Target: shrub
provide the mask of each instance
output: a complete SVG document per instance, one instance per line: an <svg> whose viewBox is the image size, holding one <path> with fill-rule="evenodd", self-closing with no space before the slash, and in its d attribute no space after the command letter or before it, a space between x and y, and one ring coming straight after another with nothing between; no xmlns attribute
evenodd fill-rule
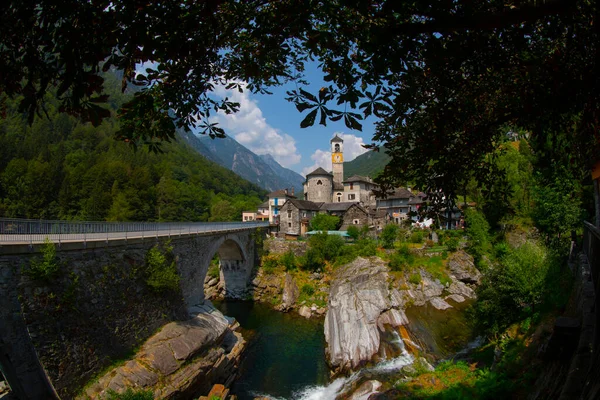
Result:
<svg viewBox="0 0 600 400"><path fill-rule="evenodd" d="M304 284L301 289L301 293L307 296L312 296L315 292L315 290L313 286L309 284Z"/></svg>
<svg viewBox="0 0 600 400"><path fill-rule="evenodd" d="M301 260L301 268L305 270L311 271L315 271L321 269L323 265L323 260L320 255L318 251L312 248L309 248L304 255Z"/></svg>
<svg viewBox="0 0 600 400"><path fill-rule="evenodd" d="M497 258L502 258L509 253L510 249L510 248L506 242L499 242L501 243L497 243L494 247L494 252Z"/></svg>
<svg viewBox="0 0 600 400"><path fill-rule="evenodd" d="M350 225L347 230L347 234L353 239L356 240L359 238L360 232L358 228L354 225Z"/></svg>
<svg viewBox="0 0 600 400"><path fill-rule="evenodd" d="M447 239L445 243L448 251L449 251L453 252L458 250L459 242L458 238L452 237L448 239Z"/></svg>
<svg viewBox="0 0 600 400"><path fill-rule="evenodd" d="M261 266L263 270L266 274L273 274L278 264L278 260L276 256L272 255L264 255L261 259Z"/></svg>
<svg viewBox="0 0 600 400"><path fill-rule="evenodd" d="M287 271L291 271L296 269L297 268L297 264L296 257L292 250L289 250L285 253L284 253L280 260L280 264L283 265L286 270Z"/></svg>
<svg viewBox="0 0 600 400"><path fill-rule="evenodd" d="M59 274L60 267L56 255L56 247L47 237L41 249L42 257L33 258L30 262L29 267L26 271L26 273L31 279L48 282Z"/></svg>
<svg viewBox="0 0 600 400"><path fill-rule="evenodd" d="M412 273L409 278L409 282L413 284L418 285L421 281L421 275L418 273Z"/></svg>
<svg viewBox="0 0 600 400"><path fill-rule="evenodd" d="M362 238L357 241L355 245L358 256L366 257L375 256L377 251L377 247L375 242L371 239L367 238Z"/></svg>
<svg viewBox="0 0 600 400"><path fill-rule="evenodd" d="M152 247L148 252L146 256L146 284L157 292L172 291L177 291L179 288L179 284L180 278L178 274L176 265L170 244L166 242L162 249L157 245Z"/></svg>
<svg viewBox="0 0 600 400"><path fill-rule="evenodd" d="M470 242L469 245L468 250L474 257L476 265L481 265L480 262L485 255L488 255L491 249L491 241L489 233L490 227L483 214L471 208L465 209L466 232Z"/></svg>
<svg viewBox="0 0 600 400"><path fill-rule="evenodd" d="M433 247L434 245L434 244L433 240L427 239L425 242L425 246L429 248Z"/></svg>
<svg viewBox="0 0 600 400"><path fill-rule="evenodd" d="M215 279L219 279L220 277L220 267L219 265L220 263L218 254L216 254L211 261L208 272L208 274L211 278Z"/></svg>
<svg viewBox="0 0 600 400"><path fill-rule="evenodd" d="M310 222L310 229L318 231L330 231L338 229L341 221L339 217L332 215L321 213L312 218Z"/></svg>
<svg viewBox="0 0 600 400"><path fill-rule="evenodd" d="M415 256L411 253L409 248L407 244L402 244L396 252L391 255L389 263L390 268L394 271L402 271L406 270L413 265L415 260Z"/></svg>
<svg viewBox="0 0 600 400"><path fill-rule="evenodd" d="M392 223L388 223L383 229L380 235L380 239L382 240L382 246L387 249L392 249L397 238L399 229L398 225Z"/></svg>
<svg viewBox="0 0 600 400"><path fill-rule="evenodd" d="M330 261L333 260L342 253L345 243L344 239L337 235L329 235L326 233L317 233L319 234L312 235L309 240L309 244L310 248L314 250L321 259Z"/></svg>
<svg viewBox="0 0 600 400"><path fill-rule="evenodd" d="M425 232L424 232L421 230L414 230L411 234L409 239L411 243L417 243L415 244L422 243L425 237Z"/></svg>

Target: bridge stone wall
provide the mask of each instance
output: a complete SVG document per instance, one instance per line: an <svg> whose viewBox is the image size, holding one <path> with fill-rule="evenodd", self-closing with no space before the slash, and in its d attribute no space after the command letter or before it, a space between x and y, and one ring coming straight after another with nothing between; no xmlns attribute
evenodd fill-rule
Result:
<svg viewBox="0 0 600 400"><path fill-rule="evenodd" d="M35 253L19 254L0 254L0 363L15 393L25 399L72 398L84 384L117 359L130 356L132 350L168 322L187 319L189 308L204 301L203 285L212 257L218 252L222 261L221 276L225 284L226 293L231 297L245 297L247 284L255 262L254 231L245 231L226 234L200 235L171 239L180 279L180 289L178 293L165 294L157 293L147 286L142 272L147 252L158 241L113 241L95 246L88 244L86 249L64 244L57 254L62 273L50 282L33 281L24 271Z"/></svg>

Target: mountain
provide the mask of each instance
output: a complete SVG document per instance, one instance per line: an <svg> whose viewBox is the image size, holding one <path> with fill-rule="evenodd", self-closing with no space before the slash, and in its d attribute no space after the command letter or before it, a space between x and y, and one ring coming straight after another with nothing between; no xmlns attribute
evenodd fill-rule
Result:
<svg viewBox="0 0 600 400"><path fill-rule="evenodd" d="M160 153L150 152L143 148L136 151L127 143L114 139L119 125L115 115L118 104L112 104L110 111L114 114L98 127L81 123L72 117L58 113L58 102L55 97L47 96L47 118L38 118L30 126L19 110L18 99L5 99L5 107L0 115L0 217L42 219L137 221L240 221L242 211L255 209L264 199L265 191L215 162L214 158L204 157L181 140L162 144ZM124 102L129 95L120 93L120 82L111 75L114 88Z"/></svg>
<svg viewBox="0 0 600 400"><path fill-rule="evenodd" d="M354 175L367 176L373 178L380 174L390 160L390 156L386 153L382 151L370 151L357 157L353 160L348 162L344 162L344 180Z"/></svg>
<svg viewBox="0 0 600 400"><path fill-rule="evenodd" d="M271 155L257 155L239 143L229 136L221 139L212 139L207 136L197 136L191 133L180 133L186 142L203 156L231 170L243 178L269 191L273 191L285 188L293 188L300 194L304 180L301 175L289 169L283 167L275 161Z"/></svg>

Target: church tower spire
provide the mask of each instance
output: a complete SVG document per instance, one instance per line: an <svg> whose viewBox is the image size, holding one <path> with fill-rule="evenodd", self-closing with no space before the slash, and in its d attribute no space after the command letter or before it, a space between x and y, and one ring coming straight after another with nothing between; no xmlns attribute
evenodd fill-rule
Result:
<svg viewBox="0 0 600 400"><path fill-rule="evenodd" d="M336 134L334 138L331 139L332 166L333 172L333 181L342 184L343 178L343 140Z"/></svg>

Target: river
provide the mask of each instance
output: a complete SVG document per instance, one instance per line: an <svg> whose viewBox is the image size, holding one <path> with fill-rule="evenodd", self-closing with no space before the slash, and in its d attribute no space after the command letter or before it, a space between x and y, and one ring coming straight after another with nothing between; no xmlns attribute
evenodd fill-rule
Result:
<svg viewBox="0 0 600 400"><path fill-rule="evenodd" d="M279 313L266 305L250 302L223 301L215 302L215 306L225 315L236 318L240 323L244 337L249 341L240 368L240 376L232 386L232 394L237 395L240 400L251 400L255 397L263 396L275 399L298 400L332 400L356 381L363 380L366 375L378 375L392 373L413 361L413 357L407 353L400 337L396 334L392 341L399 349L395 358L383 361L372 367L363 369L347 377L341 377L330 382L328 369L325 359L325 343L322 319L306 319L294 313Z"/></svg>

